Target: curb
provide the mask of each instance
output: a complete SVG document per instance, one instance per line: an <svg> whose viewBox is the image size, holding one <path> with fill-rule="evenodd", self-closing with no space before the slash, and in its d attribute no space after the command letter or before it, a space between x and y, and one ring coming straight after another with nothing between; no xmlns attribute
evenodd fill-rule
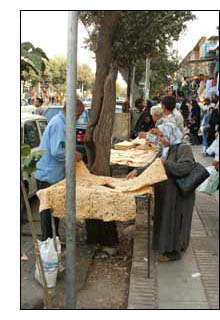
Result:
<svg viewBox="0 0 220 320"><path fill-rule="evenodd" d="M148 269L147 252L148 245L147 236L147 214L146 207L143 202L138 204L136 220L136 231L134 237L133 251L131 271L130 276L129 292L128 303L128 309L158 309L158 283L157 278L158 274L157 261L155 252L151 249L150 256L151 254L150 273L150 278L147 277L147 267Z"/></svg>

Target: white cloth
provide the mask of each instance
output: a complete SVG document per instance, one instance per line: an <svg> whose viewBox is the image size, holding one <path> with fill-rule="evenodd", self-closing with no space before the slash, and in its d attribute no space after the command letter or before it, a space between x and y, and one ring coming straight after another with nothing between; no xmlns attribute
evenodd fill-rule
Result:
<svg viewBox="0 0 220 320"><path fill-rule="evenodd" d="M219 163L219 134L218 136L207 150L206 152L210 155L214 154L215 156L215 161L218 161Z"/></svg>

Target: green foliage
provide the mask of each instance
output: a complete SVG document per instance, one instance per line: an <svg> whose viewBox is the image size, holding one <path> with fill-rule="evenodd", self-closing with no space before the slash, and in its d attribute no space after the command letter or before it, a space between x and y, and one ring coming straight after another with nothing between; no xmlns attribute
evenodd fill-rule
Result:
<svg viewBox="0 0 220 320"><path fill-rule="evenodd" d="M48 80L54 87L58 92L63 92L63 94L66 90L66 75L67 63L66 58L62 57L55 57L48 62L47 67L45 73L47 74L48 78Z"/></svg>
<svg viewBox="0 0 220 320"><path fill-rule="evenodd" d="M162 93L163 92L167 89L167 87L171 85L174 74L177 71L178 67L178 59L177 55L175 51L169 54L166 50L165 52L158 57L151 60L151 72L150 81L151 87L150 94L151 96L155 96Z"/></svg>
<svg viewBox="0 0 220 320"><path fill-rule="evenodd" d="M36 48L29 42L23 42L25 43L21 43L21 79L25 81L24 73L25 71L28 75L31 70L36 74L43 74L46 68L46 61L49 61L49 59L41 48Z"/></svg>
<svg viewBox="0 0 220 320"><path fill-rule="evenodd" d="M116 85L116 96L119 97L124 98L126 97L127 89L121 86L119 82L117 80Z"/></svg>
<svg viewBox="0 0 220 320"><path fill-rule="evenodd" d="M113 59L122 67L127 67L132 66L147 56L152 57L158 56L165 50L167 46L170 46L173 40L178 40L181 32L185 30L187 21L194 19L195 16L189 11L156 11L119 11L120 15L119 23L114 28L114 33L112 41L112 51ZM87 29L90 27L94 28L89 31L89 37L87 40L87 46L91 49L95 50L96 46L97 33L101 28L106 15L105 11L82 11L80 14L80 19Z"/></svg>
<svg viewBox="0 0 220 320"><path fill-rule="evenodd" d="M29 145L24 144L24 145L21 146L21 163L22 171L30 175L37 170L36 165L36 164L40 159L42 156L42 155L46 153L46 151L37 151L31 152L31 149Z"/></svg>
<svg viewBox="0 0 220 320"><path fill-rule="evenodd" d="M94 84L95 77L93 73L92 72L91 68L86 64L78 64L77 68L77 72L78 76L77 77L79 85L81 85L83 84L85 90L92 89Z"/></svg>
<svg viewBox="0 0 220 320"><path fill-rule="evenodd" d="M46 73L48 77L48 81L55 87L58 92L62 92L65 93L66 89L66 77L67 63L66 58L62 57L55 57L48 62L47 67L45 73ZM92 72L90 67L86 64L78 64L77 68L77 72L78 84L81 88L82 84L83 84L85 90L90 89L93 87L94 81L94 76Z"/></svg>

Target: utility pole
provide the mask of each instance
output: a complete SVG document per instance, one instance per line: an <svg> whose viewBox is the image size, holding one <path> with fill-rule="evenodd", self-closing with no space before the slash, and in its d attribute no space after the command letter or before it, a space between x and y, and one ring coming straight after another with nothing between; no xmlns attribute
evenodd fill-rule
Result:
<svg viewBox="0 0 220 320"><path fill-rule="evenodd" d="M130 104L130 107L133 108L134 106L134 89L135 79L135 75L136 69L134 65L132 72L132 79L131 83L130 98L130 102L129 100Z"/></svg>
<svg viewBox="0 0 220 320"><path fill-rule="evenodd" d="M77 78L77 44L78 22L78 11L70 11L68 14L68 35L67 58L67 92L66 127L66 274L65 309L76 309L76 235L76 180L75 182L76 176L76 125L75 127L76 119L76 100Z"/></svg>
<svg viewBox="0 0 220 320"><path fill-rule="evenodd" d="M150 59L148 58L146 58L146 69L145 84L145 100L146 102L149 98L150 88Z"/></svg>

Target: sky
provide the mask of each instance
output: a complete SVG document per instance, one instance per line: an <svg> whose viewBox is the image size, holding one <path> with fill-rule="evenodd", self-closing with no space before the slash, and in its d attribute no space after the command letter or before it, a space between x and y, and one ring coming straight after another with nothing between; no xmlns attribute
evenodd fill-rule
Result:
<svg viewBox="0 0 220 320"><path fill-rule="evenodd" d="M21 42L30 41L35 46L43 49L49 58L53 58L55 56L66 56L67 52L67 11L21 11ZM217 27L219 23L219 15L218 11L193 11L196 16L196 20L187 23L187 30L180 37L179 42L174 42L173 47L179 51L179 55L183 58L191 51L201 37L204 36L209 37L213 35L217 35ZM94 58L94 54L83 48L83 39L87 36L87 32L81 23L79 23L78 30L78 63L87 63L95 74L96 66ZM120 75L119 75L118 79L122 86L127 86Z"/></svg>

